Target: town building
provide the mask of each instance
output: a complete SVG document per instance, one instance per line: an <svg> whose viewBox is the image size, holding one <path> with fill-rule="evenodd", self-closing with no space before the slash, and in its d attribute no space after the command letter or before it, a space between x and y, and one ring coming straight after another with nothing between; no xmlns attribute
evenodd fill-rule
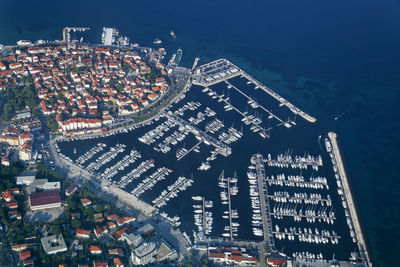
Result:
<svg viewBox="0 0 400 267"><path fill-rule="evenodd" d="M144 265L149 264L155 261L155 256L157 252L157 244L154 242L145 242L131 252L131 260L133 265Z"/></svg>
<svg viewBox="0 0 400 267"><path fill-rule="evenodd" d="M81 204L85 207L91 205L91 200L90 200L86 198L82 198L81 200Z"/></svg>
<svg viewBox="0 0 400 267"><path fill-rule="evenodd" d="M75 191L76 193L77 187L73 182L66 190L66 196L69 196L72 195Z"/></svg>
<svg viewBox="0 0 400 267"><path fill-rule="evenodd" d="M160 241L160 245L157 251L156 256L158 262L167 261L172 261L177 259L178 257L178 255L175 249L173 249L171 245L164 240L162 238Z"/></svg>
<svg viewBox="0 0 400 267"><path fill-rule="evenodd" d="M148 223L138 229L136 232L137 234L142 236L146 236L154 232L155 229L154 228L151 224Z"/></svg>
<svg viewBox="0 0 400 267"><path fill-rule="evenodd" d="M96 255L98 255L102 253L102 250L97 246L91 245L89 248L90 253Z"/></svg>
<svg viewBox="0 0 400 267"><path fill-rule="evenodd" d="M125 232L126 233L122 233L121 238L122 241L126 241L129 246L137 247L142 243L143 239L140 235L136 235L132 233L129 233L129 234Z"/></svg>
<svg viewBox="0 0 400 267"><path fill-rule="evenodd" d="M41 242L44 250L47 255L51 255L67 251L67 247L64 240L62 235L61 234L59 235L54 235L41 238Z"/></svg>
<svg viewBox="0 0 400 267"><path fill-rule="evenodd" d="M57 191L47 191L29 194L29 202L30 208L32 211L45 209L61 207L61 203L60 192L56 190Z"/></svg>
<svg viewBox="0 0 400 267"><path fill-rule="evenodd" d="M88 239L90 236L90 230L88 230L77 228L76 231L76 237L81 238Z"/></svg>
<svg viewBox="0 0 400 267"><path fill-rule="evenodd" d="M16 177L16 184L19 185L28 185L32 184L35 180L35 175L21 175Z"/></svg>
<svg viewBox="0 0 400 267"><path fill-rule="evenodd" d="M106 267L110 266L107 264L109 263L105 261L95 260L93 262L93 266L96 267Z"/></svg>
<svg viewBox="0 0 400 267"><path fill-rule="evenodd" d="M118 267L124 267L125 266L122 261L118 258L114 258L113 261L115 266Z"/></svg>
<svg viewBox="0 0 400 267"><path fill-rule="evenodd" d="M238 248L234 248L226 247L224 248L215 248L217 249L211 248L209 249L208 254L209 260L210 260L216 263L228 264L239 265L256 265L258 261L255 257L248 254L244 252L240 249Z"/></svg>

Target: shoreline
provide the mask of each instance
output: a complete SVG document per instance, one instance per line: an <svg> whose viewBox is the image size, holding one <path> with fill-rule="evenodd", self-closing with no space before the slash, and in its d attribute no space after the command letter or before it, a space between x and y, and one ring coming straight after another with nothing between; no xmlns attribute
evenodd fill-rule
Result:
<svg viewBox="0 0 400 267"><path fill-rule="evenodd" d="M351 191L346 174L341 156L338 144L336 139L338 135L334 132L329 132L328 134L330 141L332 145L332 151L337 164L339 176L343 185L343 189L347 204L349 209L352 222L356 236L357 240L357 244L362 257L366 265L367 266L372 267L372 263L371 263L364 237L362 231L356 208L354 203Z"/></svg>
<svg viewBox="0 0 400 267"><path fill-rule="evenodd" d="M189 77L181 90L177 92L175 96L167 102L168 104L160 108L156 113L145 119L137 122L132 122L125 125L110 129L105 133L95 133L80 135L76 135L73 137L67 137L63 135L57 135L50 139L52 140L57 141L65 141L69 139L85 139L83 137L99 138L107 136L114 133L118 133L120 131L133 126L144 124L152 120L164 112L168 108L180 97L191 88L192 84ZM125 117L126 120L130 119L134 119L136 118L129 115ZM151 104L155 104L162 100L162 97L158 101ZM136 117L139 118L141 117Z"/></svg>

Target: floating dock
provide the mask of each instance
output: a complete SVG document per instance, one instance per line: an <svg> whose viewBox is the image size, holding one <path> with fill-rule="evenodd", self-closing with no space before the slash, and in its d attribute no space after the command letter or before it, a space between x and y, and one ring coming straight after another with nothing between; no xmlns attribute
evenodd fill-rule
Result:
<svg viewBox="0 0 400 267"><path fill-rule="evenodd" d="M265 185L265 173L264 160L261 154L255 154L251 159L251 163L255 165L257 178L258 188L261 210L263 226L264 241L267 244L269 251L275 251L275 245L272 230L272 224L268 197L265 196L265 194L268 195L267 187L263 185Z"/></svg>
<svg viewBox="0 0 400 267"><path fill-rule="evenodd" d="M341 180L346 201L350 211L350 214L357 239L357 244L360 252L365 262L366 266L373 267L369 257L365 241L362 232L360 223L358 218L357 213L348 181L339 149L336 138L338 136L333 132L329 132L328 135L330 139L332 146L332 151L337 164L339 175Z"/></svg>
<svg viewBox="0 0 400 267"><path fill-rule="evenodd" d="M277 120L282 123L284 121L274 114L269 110L260 104L258 102L258 106L271 116ZM239 89L238 88L227 81L225 81L228 85L229 86L230 86L241 94L246 98L249 100L254 101L251 97L246 94Z"/></svg>
<svg viewBox="0 0 400 267"><path fill-rule="evenodd" d="M242 75L247 79L253 83L255 84L255 89L261 88L264 91L273 97L285 106L287 106L294 114L298 114L306 120L312 123L316 123L316 118L301 110L297 107L282 97L266 86L248 74L244 72Z"/></svg>
<svg viewBox="0 0 400 267"><path fill-rule="evenodd" d="M171 112L165 113L165 116L171 119L179 125L185 127L188 131L192 132L195 136L201 136L201 138L207 140L220 151L217 151L222 155L226 157L230 155L231 153L231 148L215 138L204 132L200 130L191 124L182 119Z"/></svg>
<svg viewBox="0 0 400 267"><path fill-rule="evenodd" d="M202 86L207 87L232 78L240 75L244 77L249 81L248 84L252 83L255 85L255 89L261 89L280 102L280 105L288 107L293 113L299 115L306 120L312 123L316 123L316 118L301 110L297 107L285 99L263 84L232 63L226 59L220 59L200 66L196 69L194 74L192 75L193 79L193 84Z"/></svg>

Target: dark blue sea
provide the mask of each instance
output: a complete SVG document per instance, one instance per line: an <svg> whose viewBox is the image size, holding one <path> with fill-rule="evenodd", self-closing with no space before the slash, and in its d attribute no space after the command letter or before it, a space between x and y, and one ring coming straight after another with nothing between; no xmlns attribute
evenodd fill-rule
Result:
<svg viewBox="0 0 400 267"><path fill-rule="evenodd" d="M53 1L2 1L0 21L0 44L11 44L20 39L62 39L61 31L64 26L87 26L93 29L83 37L90 42L100 42L101 30L103 26L115 27L139 44L148 45L157 37L163 40L163 45L171 55L179 46L184 50L183 65L190 66L195 56L201 56L201 63L223 57L227 58L304 110L316 116L319 121L308 134L305 130L301 134L312 143L317 136L330 130L337 131L348 174L373 262L378 266L399 266L395 256L400 248L400 202L398 196L400 192L399 167L400 140L399 133L400 127L397 103L400 96L400 2L394 0L372 1L351 0L323 1L312 0L298 1L224 1L77 1L73 0L57 4ZM173 29L178 38L174 42L168 34ZM284 150L292 145L281 144ZM216 170L209 173L217 174Z"/></svg>

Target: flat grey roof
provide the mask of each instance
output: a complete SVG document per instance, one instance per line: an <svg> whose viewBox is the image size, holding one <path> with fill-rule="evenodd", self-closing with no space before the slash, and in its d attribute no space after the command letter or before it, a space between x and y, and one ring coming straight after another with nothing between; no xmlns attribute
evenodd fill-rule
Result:
<svg viewBox="0 0 400 267"><path fill-rule="evenodd" d="M65 242L62 235L51 235L53 236L49 236L41 238L41 242L44 250L45 250L46 254L54 254L60 252L66 251L67 249Z"/></svg>
<svg viewBox="0 0 400 267"><path fill-rule="evenodd" d="M154 251L156 247L156 243L152 242L148 242L143 244L137 248L136 249L134 253L135 253L138 258L141 258Z"/></svg>

